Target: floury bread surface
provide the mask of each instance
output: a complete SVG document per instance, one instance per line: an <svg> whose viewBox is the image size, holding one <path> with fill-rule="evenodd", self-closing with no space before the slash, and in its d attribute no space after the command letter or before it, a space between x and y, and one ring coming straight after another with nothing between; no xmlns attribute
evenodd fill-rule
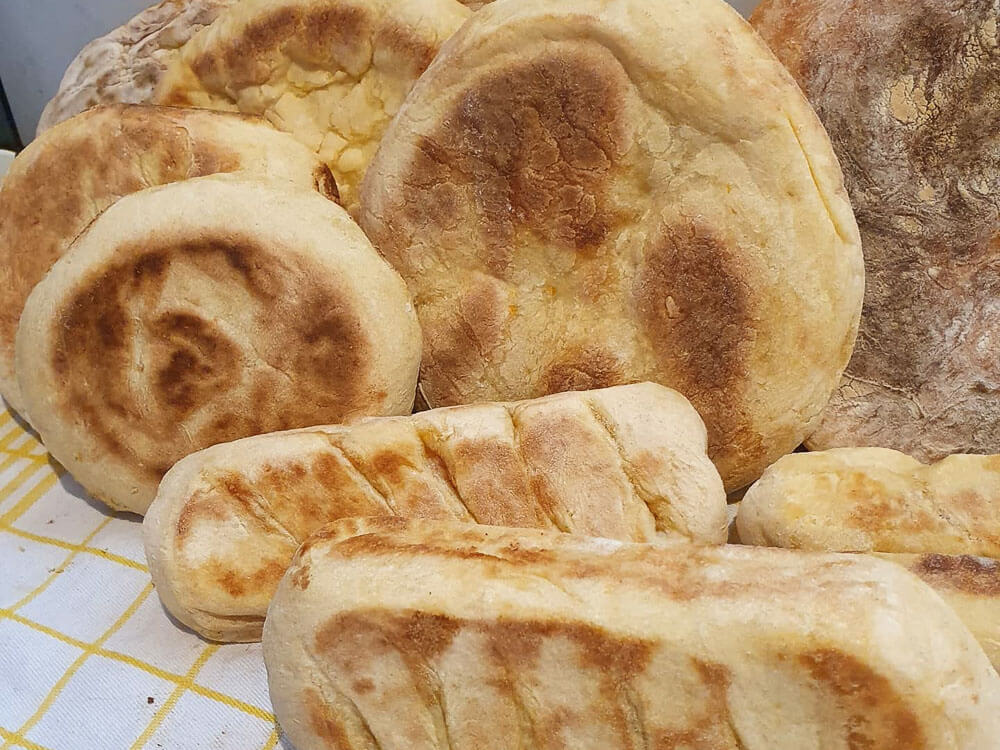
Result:
<svg viewBox="0 0 1000 750"><path fill-rule="evenodd" d="M258 437L215 446L182 460L165 476L144 523L147 558L160 597L175 616L204 635L221 641L258 639L267 605L298 544L324 524L345 517L388 515L441 518L495 525L547 528L634 541L649 541L677 537L713 545L726 541L726 499L720 477L706 455L706 431L694 408L677 393L655 384L639 384L596 391L560 394L533 401L471 405L425 412L408 417L373 419L349 426L317 428Z"/></svg>
<svg viewBox="0 0 1000 750"><path fill-rule="evenodd" d="M837 384L853 347L864 287L860 239L836 159L822 126L787 72L748 25L722 0L503 0L483 7L451 38L401 106L362 184L359 221L376 246L408 281L425 334L420 388L430 406L537 397L548 393L651 380L674 388L690 399L708 425L710 451L729 490L741 488L801 442Z"/></svg>
<svg viewBox="0 0 1000 750"><path fill-rule="evenodd" d="M298 750L448 750L704 748L723 750L988 750L1000 736L1000 679L966 627L926 585L899 567L868 557L800 553L756 548L629 544L552 533L389 520L330 526L303 546L277 591L263 633L271 700L280 724Z"/></svg>
<svg viewBox="0 0 1000 750"><path fill-rule="evenodd" d="M30 292L82 231L106 208L122 197L146 188L217 173L242 173L246 178L285 182L297 189L313 188L333 200L338 192L328 168L298 142L257 118L187 109L121 105L94 108L45 132L18 155L0 186L0 333L0 391L13 408L26 417L22 396L14 373L15 337L22 310Z"/></svg>
<svg viewBox="0 0 1000 750"><path fill-rule="evenodd" d="M1000 668L1000 456L954 455L929 466L896 451L878 448L849 448L790 455L778 461L744 496L736 522L742 543L809 550L869 552L902 565L932 586L957 611L993 661Z"/></svg>
<svg viewBox="0 0 1000 750"><path fill-rule="evenodd" d="M156 103L235 111L264 116L277 127L295 136L329 165L341 189L345 207L355 209L357 187L385 129L412 86L436 54L441 45L472 13L456 0L242 0L220 15L212 25L196 34L173 59L154 96Z"/></svg>
<svg viewBox="0 0 1000 750"><path fill-rule="evenodd" d="M30 294L18 329L15 366L29 416L50 453L95 497L116 508L144 513L162 476L179 458L215 443L275 430L338 422L362 416L409 413L413 401L420 351L419 327L403 281L378 254L344 210L316 192L216 175L146 190L124 197L100 215Z"/></svg>

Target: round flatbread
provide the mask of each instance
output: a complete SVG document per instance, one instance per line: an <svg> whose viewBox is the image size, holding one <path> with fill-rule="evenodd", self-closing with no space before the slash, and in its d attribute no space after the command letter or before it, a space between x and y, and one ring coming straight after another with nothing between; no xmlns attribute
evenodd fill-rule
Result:
<svg viewBox="0 0 1000 750"><path fill-rule="evenodd" d="M208 25L226 8L237 0L164 0L140 13L126 24L87 44L70 64L64 75L57 93L44 109L37 128L38 135L53 126L93 106L121 103L148 103L171 57L198 31Z"/></svg>
<svg viewBox="0 0 1000 750"><path fill-rule="evenodd" d="M648 379L673 387L691 399L708 424L711 454L731 490L754 480L769 463L797 446L836 385L854 342L862 295L863 269L859 238L838 165L822 127L791 78L747 24L721 0L553 0L543 3L501 0L481 9L448 43L416 86L387 132L362 187L360 220L364 229L410 284L425 333L422 393L431 406L486 400L519 399Z"/></svg>
<svg viewBox="0 0 1000 750"><path fill-rule="evenodd" d="M0 392L14 409L24 414L24 406L14 373L14 342L20 315L29 293L75 239L98 214L121 197L145 188L215 173L241 172L251 176L313 188L335 200L337 188L327 167L299 143L256 118L183 109L119 105L92 109L44 133L17 157L0 187L0 287L4 292L0 297Z"/></svg>
<svg viewBox="0 0 1000 750"><path fill-rule="evenodd" d="M331 167L347 208L353 211L357 186L379 144L382 133L414 83L434 57L440 46L472 13L456 0L242 0L190 40L166 73L154 98L157 103L237 111L264 116L278 128L290 133L319 155Z"/></svg>
<svg viewBox="0 0 1000 750"><path fill-rule="evenodd" d="M404 282L378 254L342 208L311 191L213 176L146 190L121 199L99 217L33 291L25 307L17 339L17 371L28 414L50 453L93 495L113 507L143 513L153 499L160 478L180 457L213 444L255 434L318 424L337 423L363 415L407 415L412 405L420 354L420 330Z"/></svg>
<svg viewBox="0 0 1000 750"><path fill-rule="evenodd" d="M766 0L755 13L752 21L799 82L826 127L842 163L862 236L868 282L858 344L843 380L807 444L813 449L868 445L897 449L928 463L953 453L1000 453L1000 73L1000 1L868 0Z"/></svg>

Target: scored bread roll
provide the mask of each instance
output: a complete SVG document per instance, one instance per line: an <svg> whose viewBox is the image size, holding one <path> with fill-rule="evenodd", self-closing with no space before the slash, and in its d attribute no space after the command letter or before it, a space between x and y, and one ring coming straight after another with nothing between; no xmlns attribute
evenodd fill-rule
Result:
<svg viewBox="0 0 1000 750"><path fill-rule="evenodd" d="M212 447L183 459L166 474L144 522L146 556L159 596L173 616L208 638L225 641L258 640L267 605L297 546L322 525L344 517L387 515L445 518L496 525L547 528L626 540L647 541L673 536L716 545L726 540L727 521L725 495L719 475L707 457L705 427L684 397L659 385L645 383L589 392L559 394L534 401L472 405L429 411L407 417L371 419L349 426L317 428L255 437Z"/></svg>
<svg viewBox="0 0 1000 750"><path fill-rule="evenodd" d="M179 458L210 445L248 435L372 415L405 414L411 409L419 360L420 332L405 286L342 208L313 191L293 190L286 184L266 184L213 175L144 191L120 199L97 219L33 291L26 304L17 335L16 368L28 414L50 453L95 497L116 508L144 513L162 476Z"/></svg>
<svg viewBox="0 0 1000 750"><path fill-rule="evenodd" d="M277 591L264 627L264 649L271 699L279 722L298 750L445 750L697 748L791 750L874 749L985 750L1000 736L1000 679L969 632L950 609L920 581L897 566L867 557L797 553L755 548L632 544L553 533L389 519L330 526L303 545Z"/></svg>
<svg viewBox="0 0 1000 750"><path fill-rule="evenodd" d="M846 446L880 446L899 450L927 462L955 453L988 454L1000 452L1000 149L1000 4L995 0L763 0L751 21L792 73L824 123L842 164L861 232L868 283L858 343L843 379L806 444L815 450Z"/></svg>
<svg viewBox="0 0 1000 750"><path fill-rule="evenodd" d="M413 292L425 337L420 387L430 406L519 398L647 380L674 387L691 400L708 425L710 451L730 491L755 480L767 465L799 444L836 385L853 346L862 297L863 267L857 230L835 157L821 125L789 75L745 22L721 0L550 0L506 0L480 9L448 43L415 87L390 127L362 185L359 221L378 248L403 275Z"/></svg>
<svg viewBox="0 0 1000 750"><path fill-rule="evenodd" d="M171 57L198 31L213 22L221 11L233 4L237 0L163 0L138 14L122 26L87 44L70 64L63 77L57 93L44 108L37 128L36 135L69 118L94 106L121 103L146 103L151 101L153 93Z"/></svg>
<svg viewBox="0 0 1000 750"><path fill-rule="evenodd" d="M183 109L119 105L92 109L47 131L18 155L0 186L0 287L4 293L0 297L0 392L14 409L26 416L14 369L14 348L18 322L28 295L75 239L104 210L121 197L149 187L216 173L238 173L315 189L327 197L336 198L336 186L327 167L293 139L256 118Z"/></svg>
<svg viewBox="0 0 1000 750"><path fill-rule="evenodd" d="M737 516L738 535L742 543L809 550L873 553L902 565L923 579L953 606L981 643L995 665L1000 665L1000 456L954 455L929 466L896 451L879 448L849 448L794 454L780 460L746 493Z"/></svg>
<svg viewBox="0 0 1000 750"><path fill-rule="evenodd" d="M329 165L342 192L345 206L352 211L356 200L356 188L379 143L383 131L412 86L436 54L440 46L472 13L456 0L241 0L189 41L171 63L154 96L156 103L238 111L263 116L304 143Z"/></svg>

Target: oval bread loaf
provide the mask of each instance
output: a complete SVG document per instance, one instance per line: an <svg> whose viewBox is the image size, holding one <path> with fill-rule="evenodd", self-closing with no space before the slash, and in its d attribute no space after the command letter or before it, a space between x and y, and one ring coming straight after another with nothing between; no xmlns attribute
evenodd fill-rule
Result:
<svg viewBox="0 0 1000 750"><path fill-rule="evenodd" d="M929 466L893 450L877 448L848 448L819 452L794 454L777 461L744 496L736 521L742 543L799 549L848 552L871 552L902 565L923 579L953 606L981 643L995 665L1000 664L1000 456L954 455Z"/></svg>
<svg viewBox="0 0 1000 750"><path fill-rule="evenodd" d="M210 445L249 435L364 416L408 413L413 401L420 350L420 331L405 286L342 208L313 191L294 190L284 183L264 184L217 175L142 191L121 199L99 217L31 293L17 333L16 367L28 414L50 453L95 497L116 508L144 513L162 476L179 458Z"/></svg>
<svg viewBox="0 0 1000 750"><path fill-rule="evenodd" d="M552 533L389 519L328 527L304 544L277 591L264 628L264 653L272 702L280 724L298 750L446 750L700 748L735 750L825 750L855 748L922 750L986 750L1000 737L1000 678L960 619L926 585L899 567L868 557L798 553L758 548L631 544Z"/></svg>
<svg viewBox="0 0 1000 750"><path fill-rule="evenodd" d="M288 183L297 188L313 188L332 199L338 191L328 168L298 142L256 118L186 109L119 105L92 109L47 131L18 155L0 186L0 331L0 391L11 406L26 417L24 404L14 372L15 336L27 296L82 231L107 207L122 197L146 188L217 173L242 173L248 177Z"/></svg>
<svg viewBox="0 0 1000 750"><path fill-rule="evenodd" d="M706 430L694 409L677 393L655 384L639 384L596 391L560 394L530 402L481 404L429 411L407 417L371 419L354 425L318 428L250 438L211 448L183 459L165 476L144 523L147 560L160 597L175 617L209 638L228 641L258 639L267 605L298 544L325 523L345 517L385 515L445 518L496 525L545 528L636 541L649 541L673 536L716 545L726 540L727 516L721 479L706 455Z"/></svg>
<svg viewBox="0 0 1000 750"><path fill-rule="evenodd" d="M857 228L828 137L800 91L752 29L723 0L506 0L481 8L448 43L411 92L388 130L362 185L359 221L373 242L405 278L414 295L424 334L421 389L430 406L536 397L549 393L651 380L675 388L691 400L708 425L711 455L730 491L755 480L769 463L798 446L835 387L853 347L863 290L863 265Z"/></svg>

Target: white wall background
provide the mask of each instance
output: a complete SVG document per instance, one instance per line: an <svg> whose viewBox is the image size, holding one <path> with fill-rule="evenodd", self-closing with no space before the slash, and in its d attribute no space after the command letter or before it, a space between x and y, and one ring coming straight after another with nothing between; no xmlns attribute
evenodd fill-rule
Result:
<svg viewBox="0 0 1000 750"><path fill-rule="evenodd" d="M33 136L38 119L45 104L57 89L65 68L84 44L114 28L150 4L154 0L0 0L0 74L23 141L28 141ZM749 14L758 0L727 0L744 14Z"/></svg>

